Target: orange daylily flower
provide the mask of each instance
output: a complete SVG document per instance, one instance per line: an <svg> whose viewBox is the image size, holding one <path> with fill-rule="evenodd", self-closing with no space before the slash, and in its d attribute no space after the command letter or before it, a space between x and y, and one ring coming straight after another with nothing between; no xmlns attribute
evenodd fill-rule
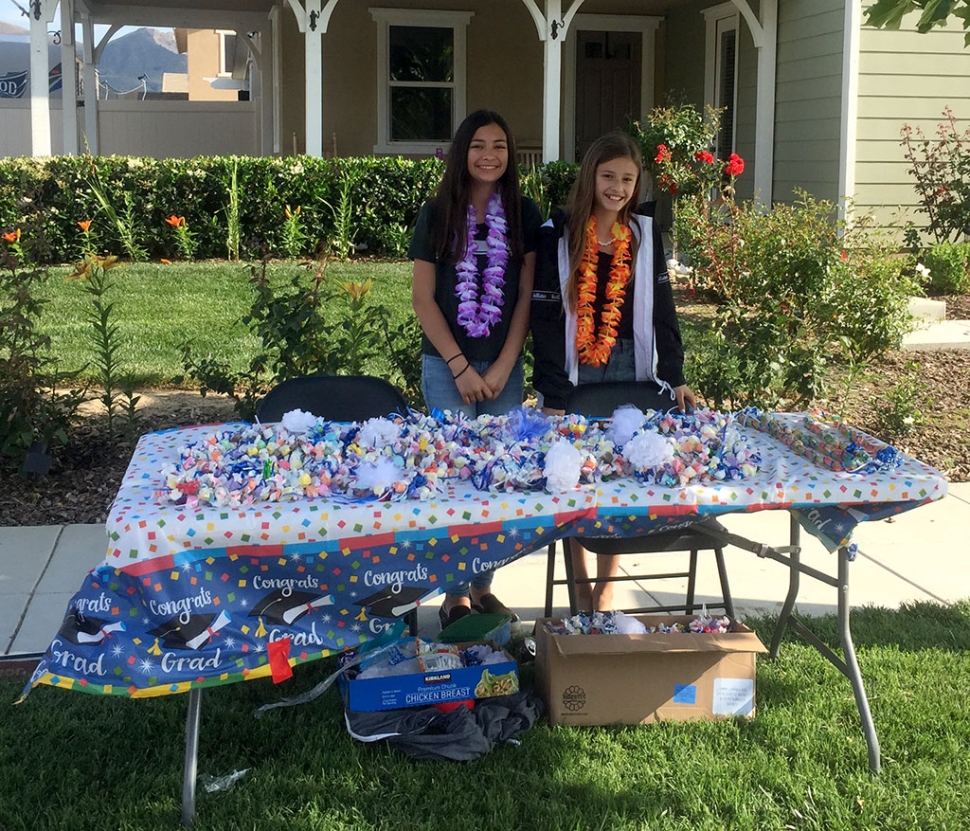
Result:
<svg viewBox="0 0 970 831"><path fill-rule="evenodd" d="M19 242L21 235L21 229L19 228L14 231L4 233L3 237L6 242L11 243Z"/></svg>
<svg viewBox="0 0 970 831"><path fill-rule="evenodd" d="M186 221L184 216L177 216L173 214L164 220L168 224L173 227L179 227L185 225Z"/></svg>
<svg viewBox="0 0 970 831"><path fill-rule="evenodd" d="M78 226L80 227L82 231L87 232L89 231L92 224L92 220L77 221Z"/></svg>

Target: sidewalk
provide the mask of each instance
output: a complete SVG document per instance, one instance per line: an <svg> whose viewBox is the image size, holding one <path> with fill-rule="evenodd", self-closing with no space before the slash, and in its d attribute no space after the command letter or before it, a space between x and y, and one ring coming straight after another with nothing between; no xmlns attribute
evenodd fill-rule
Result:
<svg viewBox="0 0 970 831"><path fill-rule="evenodd" d="M905 602L924 601L944 604L970 598L970 553L966 539L970 528L970 483L951 484L947 498L900 515L896 520L860 524L854 537L861 551L850 569L850 605L873 605L894 608ZM100 562L106 550L104 527L99 525L0 528L0 657L43 653L57 632L70 601L88 571ZM739 615L779 610L788 588L788 570L782 565L738 548L727 548L726 555L734 601ZM517 610L527 628L543 611L545 593L546 549L526 556L495 573L494 592L509 606ZM754 514L730 515L721 521L731 531L760 542L782 546L788 542L789 518L786 511L766 511ZM683 580L667 580L665 585L628 583L616 584L616 605L621 608L668 602L683 594ZM798 608L812 614L836 611L836 589L803 575ZM833 575L837 558L804 531L802 562ZM716 571L711 554L702 551L698 571L698 601L719 595ZM649 555L652 570L681 571L686 555ZM419 633L429 637L438 632L436 605L419 610ZM556 612L566 611L565 588L557 589ZM643 558L630 554L622 564L633 572Z"/></svg>

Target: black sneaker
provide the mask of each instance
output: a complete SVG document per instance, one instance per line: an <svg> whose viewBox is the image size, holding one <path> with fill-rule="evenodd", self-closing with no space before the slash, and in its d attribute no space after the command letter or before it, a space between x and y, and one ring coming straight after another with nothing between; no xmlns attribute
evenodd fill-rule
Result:
<svg viewBox="0 0 970 831"><path fill-rule="evenodd" d="M494 594L489 593L482 596L478 603L473 601L471 605L473 610L479 613L486 614L495 614L510 615L512 623L519 621L518 615L503 604Z"/></svg>
<svg viewBox="0 0 970 831"><path fill-rule="evenodd" d="M447 611L443 602L438 611L441 628L443 629L460 619L471 614L473 609L463 605L454 606Z"/></svg>

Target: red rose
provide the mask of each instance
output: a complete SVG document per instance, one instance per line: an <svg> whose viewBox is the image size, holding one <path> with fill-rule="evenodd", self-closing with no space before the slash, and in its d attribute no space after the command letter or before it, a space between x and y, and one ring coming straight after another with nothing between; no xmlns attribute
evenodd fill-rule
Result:
<svg viewBox="0 0 970 831"><path fill-rule="evenodd" d="M700 161L706 164L713 164L715 160L713 154L706 150L701 150L696 152L694 156L695 160Z"/></svg>
<svg viewBox="0 0 970 831"><path fill-rule="evenodd" d="M729 157L728 161L725 167L725 173L730 176L737 176L742 174L744 170L744 162L742 158L735 153L731 153Z"/></svg>
<svg viewBox="0 0 970 831"><path fill-rule="evenodd" d="M660 164L671 159L672 155L670 151L665 144L659 144L657 147L657 153L655 157L655 163Z"/></svg>

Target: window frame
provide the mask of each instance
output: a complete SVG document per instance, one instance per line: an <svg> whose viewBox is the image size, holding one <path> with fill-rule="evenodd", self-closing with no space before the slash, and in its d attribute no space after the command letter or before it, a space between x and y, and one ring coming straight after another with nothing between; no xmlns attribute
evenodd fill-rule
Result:
<svg viewBox="0 0 970 831"><path fill-rule="evenodd" d="M218 49L219 60L216 77L223 78L231 78L233 74L233 60L235 45L235 39L233 42L233 56L227 56L227 37L235 38L239 37L237 31L225 29L216 29L215 32L218 37L219 51Z"/></svg>
<svg viewBox="0 0 970 831"><path fill-rule="evenodd" d="M390 98L392 85L415 86L414 84L392 83L390 79L390 27L395 26L451 29L453 38L453 79L450 83L436 82L432 86L452 89L452 134L466 115L467 27L475 12L370 8L369 12L377 24L378 44L377 64L378 104L377 141L373 149L374 154L433 154L439 149L446 152L450 144L450 136L448 141L392 141L390 136L391 124Z"/></svg>
<svg viewBox="0 0 970 831"><path fill-rule="evenodd" d="M733 69L734 81L730 105L733 115L731 130L731 152L736 152L738 92L738 69L740 50L740 15L736 6L732 2L728 2L703 10L706 26L705 51L705 102L716 108L728 105L721 98L723 74L724 69L721 48L721 35L726 31L734 30L735 35L734 65Z"/></svg>

